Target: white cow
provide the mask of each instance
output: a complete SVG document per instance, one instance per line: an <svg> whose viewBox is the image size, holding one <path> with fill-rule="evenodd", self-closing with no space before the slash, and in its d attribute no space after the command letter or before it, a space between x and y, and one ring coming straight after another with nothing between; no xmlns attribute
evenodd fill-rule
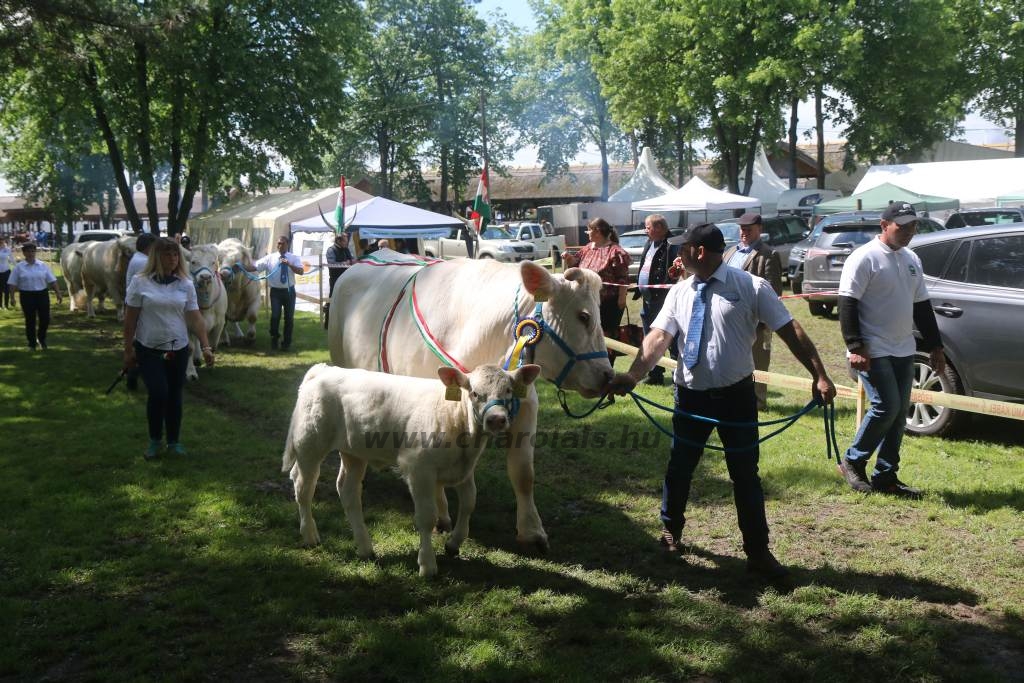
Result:
<svg viewBox="0 0 1024 683"><path fill-rule="evenodd" d="M573 268L556 277L529 260L514 266L483 260L456 259L427 266L356 264L337 281L331 302L328 336L332 362L338 366L388 371L396 374L425 377L433 376L437 363L436 349L466 368L502 361L510 352L516 320L534 316L536 299L543 299L542 316L546 329L534 351L532 361L542 367L543 376L587 397L597 397L613 375L599 323L599 277L590 271ZM506 466L517 500L517 541L547 550L547 537L534 502L533 436L537 429L538 398L532 386L512 426L513 434L525 436L511 440ZM439 529L449 529L451 523L443 490L438 491ZM374 253L379 260L409 259L388 250ZM409 303L414 295L418 314Z"/></svg>
<svg viewBox="0 0 1024 683"><path fill-rule="evenodd" d="M219 254L217 244L204 244L191 246L189 260L189 270L195 286L200 311L206 327L208 341L215 351L225 324L225 316L228 305L226 290L222 282L219 270ZM197 368L203 361L200 343L195 335L191 335L193 362L188 365L187 374L188 379L198 379Z"/></svg>
<svg viewBox="0 0 1024 683"><path fill-rule="evenodd" d="M123 320L126 289L125 277L128 263L135 251L136 236L125 236L113 240L88 242L84 246L81 279L86 301L85 305L88 317L94 317L96 310L103 310L104 298L109 295L117 310L117 320ZM98 299L98 306L93 308L93 298Z"/></svg>
<svg viewBox="0 0 1024 683"><path fill-rule="evenodd" d="M226 318L227 323L233 323L238 337L243 337L248 345L254 342L256 331L256 322L260 306L261 296L260 282L250 277L246 273L236 271L234 266L240 263L244 266L251 266L253 262L251 250L239 240L229 237L218 244L221 265L220 272L227 291L228 303ZM230 328L226 326L223 338L224 342L230 344ZM248 321L248 330L244 335L239 323L244 320Z"/></svg>
<svg viewBox="0 0 1024 683"><path fill-rule="evenodd" d="M88 242L73 243L64 248L61 253L61 267L66 286L68 290L69 310L75 311L86 306L82 281L82 270L84 262L84 249Z"/></svg>
<svg viewBox="0 0 1024 683"><path fill-rule="evenodd" d="M441 367L436 370L444 386L455 390L456 400L445 400L445 391L437 380L405 377L317 364L307 372L299 389L283 455L283 471L291 473L300 515L300 533L307 546L321 542L311 508L321 464L330 451L340 451L342 460L337 487L361 557L374 557L373 547L362 513L362 483L367 466L396 468L407 483L414 502L414 517L420 536L418 563L420 576L435 576L438 567L430 538L437 518L436 491L447 484L456 488L459 504L457 523L445 545L448 554L456 554L468 534L469 519L476 502L474 469L489 435L501 434L512 424L519 401L514 394L524 393L540 373L538 365L525 365L511 373L492 365L478 367L467 376L455 368Z"/></svg>

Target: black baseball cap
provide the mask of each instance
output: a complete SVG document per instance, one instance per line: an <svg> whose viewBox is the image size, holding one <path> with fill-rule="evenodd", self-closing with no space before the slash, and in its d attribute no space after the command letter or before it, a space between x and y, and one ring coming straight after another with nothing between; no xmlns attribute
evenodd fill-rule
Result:
<svg viewBox="0 0 1024 683"><path fill-rule="evenodd" d="M33 242L25 242L22 246L22 252L29 250L35 251L37 249L37 245Z"/></svg>
<svg viewBox="0 0 1024 683"><path fill-rule="evenodd" d="M918 219L916 212L912 205L906 202L891 202L887 207L882 214L881 219L888 222L894 222L898 225L905 225Z"/></svg>
<svg viewBox="0 0 1024 683"><path fill-rule="evenodd" d="M762 216L758 213L752 212L748 212L741 215L737 220L738 225L749 225L762 223Z"/></svg>
<svg viewBox="0 0 1024 683"><path fill-rule="evenodd" d="M702 246L711 251L720 253L725 251L725 239L719 228L712 223L706 223L691 226L680 236L668 238L668 243L672 245L685 245Z"/></svg>

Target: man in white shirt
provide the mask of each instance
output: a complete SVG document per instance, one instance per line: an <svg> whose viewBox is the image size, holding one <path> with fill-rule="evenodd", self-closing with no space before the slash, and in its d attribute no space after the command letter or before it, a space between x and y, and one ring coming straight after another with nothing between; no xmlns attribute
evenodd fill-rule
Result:
<svg viewBox="0 0 1024 683"><path fill-rule="evenodd" d="M58 304L62 303L62 296L57 284L56 278L48 265L36 260L37 247L34 243L26 242L22 247L25 260L16 264L8 281L8 287L11 292L18 291L20 295L20 301L25 321L25 332L29 347L34 351L40 346L43 350L47 350L47 333L50 322L50 304L48 288L52 288L56 294Z"/></svg>
<svg viewBox="0 0 1024 683"><path fill-rule="evenodd" d="M914 357L917 347L913 329L915 322L922 335L922 348L928 351L933 369L940 374L945 371L945 357L938 328L925 284L920 259L907 247L916 232L917 214L910 203L894 202L887 207L881 218L882 233L877 238L855 250L845 261L840 279L838 304L840 323L851 367L858 372L871 404L841 465L845 480L854 490L865 493L874 491L914 499L920 498L922 493L898 480L901 446L914 378ZM868 480L866 466L876 448L878 452L872 478Z"/></svg>
<svg viewBox="0 0 1024 683"><path fill-rule="evenodd" d="M126 287L131 284L132 278L143 270L147 263L149 252L156 238L152 233L147 232L143 232L136 238L136 251L130 259L126 269Z"/></svg>
<svg viewBox="0 0 1024 683"><path fill-rule="evenodd" d="M277 252L264 257L246 270L264 272L268 273L267 279L270 289L271 316L270 323L271 349L276 350L288 351L291 347L296 296L295 287L295 275L303 273L303 265L298 256L288 251L289 237L281 234L276 241ZM282 310L284 314L283 338L279 346L279 332Z"/></svg>
<svg viewBox="0 0 1024 683"><path fill-rule="evenodd" d="M724 237L714 224L691 226L682 236L668 239L670 244L681 244L680 259L692 276L672 287L660 314L656 317L637 357L627 373L616 373L607 390L624 395L634 388L678 335L679 363L675 372L677 411L730 423L717 425L734 491L734 497L748 570L774 580L789 574L770 551L763 491L758 473L757 405L752 374L754 367L750 349L759 322L764 322L778 334L813 377L813 398L828 404L834 399L835 390L812 342L789 313L767 281L723 263ZM661 517L664 527L660 541L662 546L673 553L682 551L681 537L692 477L714 425L677 414L673 418L674 436L663 486Z"/></svg>

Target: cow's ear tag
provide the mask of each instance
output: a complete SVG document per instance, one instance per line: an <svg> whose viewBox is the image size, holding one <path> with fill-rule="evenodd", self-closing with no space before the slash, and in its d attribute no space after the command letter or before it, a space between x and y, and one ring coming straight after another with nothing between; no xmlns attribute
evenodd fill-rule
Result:
<svg viewBox="0 0 1024 683"><path fill-rule="evenodd" d="M539 290L533 294L535 302L540 303L548 301L548 292Z"/></svg>
<svg viewBox="0 0 1024 683"><path fill-rule="evenodd" d="M450 401L454 401L456 402L461 401L461 391L460 387L456 384L446 385L445 394L445 400Z"/></svg>
<svg viewBox="0 0 1024 683"><path fill-rule="evenodd" d="M527 384L517 381L513 383L513 396L517 398L522 399L527 396Z"/></svg>

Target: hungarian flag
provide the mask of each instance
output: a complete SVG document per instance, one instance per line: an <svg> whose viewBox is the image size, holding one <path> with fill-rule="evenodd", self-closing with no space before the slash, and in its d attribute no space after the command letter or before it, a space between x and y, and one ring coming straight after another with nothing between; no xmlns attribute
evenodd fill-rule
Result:
<svg viewBox="0 0 1024 683"><path fill-rule="evenodd" d="M476 195L473 205L473 210L470 217L476 222L476 227L478 232L490 223L491 215L491 210L489 200L489 195L487 169L485 164L480 178Z"/></svg>
<svg viewBox="0 0 1024 683"><path fill-rule="evenodd" d="M341 234L344 230L345 195L345 180L344 176L340 176L340 184L335 211L335 217L336 223L335 228L336 234Z"/></svg>

